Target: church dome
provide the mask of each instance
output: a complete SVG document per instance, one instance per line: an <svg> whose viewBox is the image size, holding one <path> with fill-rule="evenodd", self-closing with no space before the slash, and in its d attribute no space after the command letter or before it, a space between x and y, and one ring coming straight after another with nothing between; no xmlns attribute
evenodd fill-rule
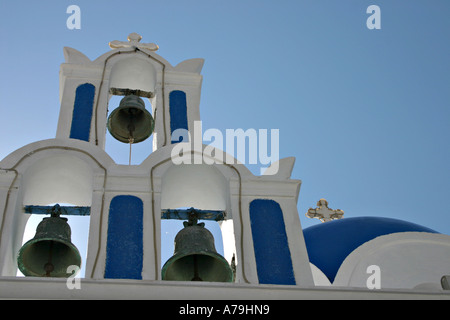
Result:
<svg viewBox="0 0 450 320"><path fill-rule="evenodd" d="M349 254L361 245L377 237L389 234L403 232L419 232L438 233L438 232L420 225L401 220L391 218L375 217L354 217L335 220L309 227L303 230L304 237L310 261L324 273L332 283L342 263Z"/></svg>

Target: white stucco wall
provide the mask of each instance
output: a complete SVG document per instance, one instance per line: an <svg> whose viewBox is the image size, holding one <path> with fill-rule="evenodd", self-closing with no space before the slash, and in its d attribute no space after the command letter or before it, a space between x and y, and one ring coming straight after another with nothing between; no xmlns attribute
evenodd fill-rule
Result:
<svg viewBox="0 0 450 320"><path fill-rule="evenodd" d="M450 236L446 235L421 232L403 232L378 237L360 246L345 259L337 274L333 285L337 286L366 288L368 278L373 273L368 273L367 268L372 265L378 266L380 271L381 289L412 289L423 284L434 284L434 288L441 288L440 281L442 276L450 273Z"/></svg>

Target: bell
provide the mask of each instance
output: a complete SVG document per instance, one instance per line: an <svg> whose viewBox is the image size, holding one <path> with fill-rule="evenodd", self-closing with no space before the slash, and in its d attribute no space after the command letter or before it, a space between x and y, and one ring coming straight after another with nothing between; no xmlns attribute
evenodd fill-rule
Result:
<svg viewBox="0 0 450 320"><path fill-rule="evenodd" d="M118 108L112 111L108 118L107 125L108 130L115 139L125 143L137 143L145 140L152 134L154 127L154 120L150 113L146 110L144 101L136 95L131 94L124 97L121 101Z"/></svg>
<svg viewBox="0 0 450 320"><path fill-rule="evenodd" d="M81 266L81 259L79 251L71 242L71 230L66 218L61 218L57 215L53 215L42 220L37 227L34 238L25 243L19 251L17 260L20 271L26 276L49 277L68 277L72 274L67 272L68 267L72 265Z"/></svg>
<svg viewBox="0 0 450 320"><path fill-rule="evenodd" d="M231 282L234 280L234 275L230 266L224 257L217 253L214 243L214 238L210 231L204 228L204 223L190 223L184 222L184 228L175 236L175 247L174 254L164 265L162 269L162 280L189 281Z"/></svg>

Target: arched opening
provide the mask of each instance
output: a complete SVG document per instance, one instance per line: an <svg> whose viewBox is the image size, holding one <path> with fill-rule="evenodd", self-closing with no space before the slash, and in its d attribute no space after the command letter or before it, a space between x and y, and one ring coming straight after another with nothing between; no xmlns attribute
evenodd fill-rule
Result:
<svg viewBox="0 0 450 320"><path fill-rule="evenodd" d="M223 212L226 216L227 201L229 193L227 181L221 172L213 166L209 165L186 165L175 165L168 169L162 178L161 207L164 212L171 211L188 211L192 208L202 211ZM184 228L183 222L186 221L174 214L169 218L163 218L161 221L161 267L171 258L174 253L174 240L177 234ZM218 222L211 218L206 219L199 218L199 222L205 223L205 228L211 232L214 238L214 245L218 254L224 257L224 248L221 228Z"/></svg>
<svg viewBox="0 0 450 320"><path fill-rule="evenodd" d="M39 159L26 170L23 175L23 195L22 208L26 208L32 206L37 206L50 208L57 204L63 207L90 207L92 201L93 181L94 174L92 168L83 160L75 156L65 153L54 153L49 156ZM67 218L71 231L71 241L77 248L81 257L81 270L76 277L84 277L87 254L90 217L85 215L81 216L71 214L67 215L64 214L60 217ZM41 212L38 214L31 214L20 212L16 214L25 215L18 220L22 222L16 226L18 233L23 231L22 242L16 250L20 249L23 244L35 236L37 225L45 218L50 216L50 213ZM21 275L19 270L16 275Z"/></svg>
<svg viewBox="0 0 450 320"><path fill-rule="evenodd" d="M131 57L121 58L112 67L109 79L109 92L111 95L108 104L108 112L106 120L119 105L124 96L135 95L144 101L145 109L154 116L154 112L151 112L152 108L152 102L154 98L157 75L156 69L150 61L141 55ZM117 140L109 132L106 134L105 147L106 152L114 159L117 164L132 165L138 165L153 151L153 135L140 142L128 143L121 142Z"/></svg>

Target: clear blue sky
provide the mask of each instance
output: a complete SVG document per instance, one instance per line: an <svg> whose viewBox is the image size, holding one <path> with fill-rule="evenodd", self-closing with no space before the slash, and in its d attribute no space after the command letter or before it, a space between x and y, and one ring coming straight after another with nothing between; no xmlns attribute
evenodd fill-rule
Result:
<svg viewBox="0 0 450 320"><path fill-rule="evenodd" d="M1 1L0 6L0 158L29 143L55 137L59 108L59 67L64 61L63 46L73 47L94 59L109 50L108 41L125 39L130 32L139 32L143 37L142 42L154 42L160 46L158 53L174 65L189 58L204 58L202 97L200 107L203 129L280 129L280 157L296 156L292 178L302 180L298 206L301 222L304 228L321 222L304 217L305 212L321 198L326 198L332 208L345 210L345 217L380 216L402 219L420 224L450 235L450 67L450 1L446 0L370 0L309 0L244 0L70 1ZM66 8L73 3L81 7L81 30L68 30ZM368 30L366 8L373 3L381 8L381 30Z"/></svg>

